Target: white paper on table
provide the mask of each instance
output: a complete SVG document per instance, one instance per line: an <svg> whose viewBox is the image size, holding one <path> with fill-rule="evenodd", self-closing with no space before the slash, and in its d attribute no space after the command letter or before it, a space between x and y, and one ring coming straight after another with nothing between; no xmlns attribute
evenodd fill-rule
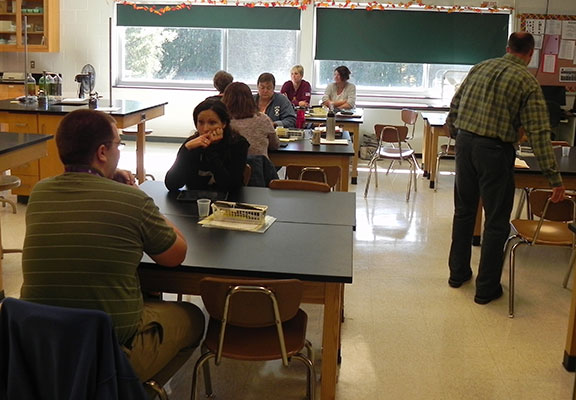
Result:
<svg viewBox="0 0 576 400"><path fill-rule="evenodd" d="M571 60L574 58L576 41L572 40L561 40L560 45L560 47L558 57L560 59L564 59Z"/></svg>
<svg viewBox="0 0 576 400"><path fill-rule="evenodd" d="M540 55L540 51L535 49L532 57L527 67L530 68L538 68L539 66Z"/></svg>
<svg viewBox="0 0 576 400"><path fill-rule="evenodd" d="M265 221L261 224L257 225L248 223L225 221L218 220L214 219L213 214L197 222L207 228L214 228L230 230L246 231L248 232L263 233L278 219L271 216L265 216Z"/></svg>
<svg viewBox="0 0 576 400"><path fill-rule="evenodd" d="M546 26L545 31L544 33L548 35L560 35L562 31L562 21L558 20L546 20Z"/></svg>
<svg viewBox="0 0 576 400"><path fill-rule="evenodd" d="M323 144L327 145L328 144L346 145L348 144L348 140L346 139L335 139L330 141L326 139L322 138L321 139L320 143Z"/></svg>
<svg viewBox="0 0 576 400"><path fill-rule="evenodd" d="M576 40L576 21L562 21L562 38L568 40Z"/></svg>
<svg viewBox="0 0 576 400"><path fill-rule="evenodd" d="M518 158L515 158L514 168L528 169L530 168L527 163L523 160Z"/></svg>
<svg viewBox="0 0 576 400"><path fill-rule="evenodd" d="M554 73L556 64L556 55L552 54L545 54L543 58L542 72L547 73Z"/></svg>

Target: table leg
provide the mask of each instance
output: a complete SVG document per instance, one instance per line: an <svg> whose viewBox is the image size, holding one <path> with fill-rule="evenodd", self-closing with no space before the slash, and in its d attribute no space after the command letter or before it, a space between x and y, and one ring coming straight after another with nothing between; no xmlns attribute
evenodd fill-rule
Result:
<svg viewBox="0 0 576 400"><path fill-rule="evenodd" d="M322 367L321 396L321 400L331 400L335 399L335 395L338 371L338 359L340 340L341 319L342 305L342 283L327 283L326 287L324 309L323 336Z"/></svg>
<svg viewBox="0 0 576 400"><path fill-rule="evenodd" d="M572 295L567 336L565 349L564 356L563 364L566 370L571 371L576 371L576 291L572 289ZM573 287L576 287L576 272L573 275Z"/></svg>
<svg viewBox="0 0 576 400"><path fill-rule="evenodd" d="M354 155L352 161L352 167L350 177L351 175L351 184L357 184L357 180L358 172L357 168L358 164L358 159L360 148L360 139L359 124L355 123L341 123L342 129L348 131L351 135L353 141L354 151Z"/></svg>
<svg viewBox="0 0 576 400"><path fill-rule="evenodd" d="M429 144L431 133L431 128L430 124L427 119L424 119L424 130L423 134L422 153L422 162L423 176L429 178L429 174L430 142Z"/></svg>
<svg viewBox="0 0 576 400"><path fill-rule="evenodd" d="M142 184L145 180L144 155L145 153L145 122L142 122L137 125L138 130L136 140L136 177L139 184Z"/></svg>
<svg viewBox="0 0 576 400"><path fill-rule="evenodd" d="M436 159L438 151L438 136L442 133L441 128L432 127L431 129L429 143L430 147L427 149L428 155L428 176L430 180L429 188L434 188L436 177Z"/></svg>

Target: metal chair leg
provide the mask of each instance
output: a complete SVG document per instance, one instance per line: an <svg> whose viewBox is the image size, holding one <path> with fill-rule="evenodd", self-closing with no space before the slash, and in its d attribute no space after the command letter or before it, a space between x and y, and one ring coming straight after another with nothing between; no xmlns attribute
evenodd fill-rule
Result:
<svg viewBox="0 0 576 400"><path fill-rule="evenodd" d="M296 359L300 361L306 365L307 369L307 400L314 400L315 396L315 391L316 377L314 365L310 359L304 355L299 353L292 356L292 358Z"/></svg>
<svg viewBox="0 0 576 400"><path fill-rule="evenodd" d="M517 247L522 244L528 244L524 241L520 241L513 245L510 251L509 272L509 318L514 318L514 314L515 280L515 252Z"/></svg>
<svg viewBox="0 0 576 400"><path fill-rule="evenodd" d="M6 208L6 204L9 204L12 208L13 215L17 213L16 204L11 200L7 199L2 196L0 196L0 202L2 202L4 208L5 206Z"/></svg>
<svg viewBox="0 0 576 400"><path fill-rule="evenodd" d="M168 396L166 392L163 387L159 385L156 381L152 380L149 380L144 383L153 390L159 398L161 400L169 400Z"/></svg>
<svg viewBox="0 0 576 400"><path fill-rule="evenodd" d="M211 352L203 354L197 361L194 367L192 379L191 396L191 400L195 400L196 398L197 387L198 373L200 368L204 366L204 375L206 394L207 398L214 398L214 393L213 393L210 379L209 368L207 361L212 358L215 358L215 354Z"/></svg>

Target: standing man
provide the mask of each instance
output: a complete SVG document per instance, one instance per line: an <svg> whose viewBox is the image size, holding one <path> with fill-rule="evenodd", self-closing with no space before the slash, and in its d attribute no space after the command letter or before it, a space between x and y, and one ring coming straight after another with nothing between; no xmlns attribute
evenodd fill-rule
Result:
<svg viewBox="0 0 576 400"><path fill-rule="evenodd" d="M78 110L69 114L61 121L55 138L60 158L65 167L65 174L37 182L30 196L26 212L26 233L22 255L23 280L21 299L55 306L102 310L111 316L119 342L124 348L136 373L143 382L150 379L158 372L182 349L198 346L204 331L204 317L200 309L189 303L181 302L143 301L137 269L144 252L159 264L167 267L178 266L184 259L187 249L186 241L178 229L162 216L151 198L133 185L134 181L130 173L117 170L121 143L114 119L107 114L92 110Z"/></svg>
<svg viewBox="0 0 576 400"><path fill-rule="evenodd" d="M446 123L451 135L456 137L456 175L454 195L455 210L453 221L452 243L449 257L450 277L448 282L451 287L457 288L473 277L470 265L472 239L478 202L481 197L485 213L485 221L480 260L474 301L479 304L486 304L502 296L501 278L505 243L510 232L509 222L514 200L514 166L515 154L514 143L518 141L519 128L524 129L543 173L548 179L553 190L552 201L556 202L564 198L564 190L550 141L551 132L546 104L538 82L526 68L534 51L534 37L526 32L512 33L508 41L507 54L502 57L482 62L473 67L453 98Z"/></svg>

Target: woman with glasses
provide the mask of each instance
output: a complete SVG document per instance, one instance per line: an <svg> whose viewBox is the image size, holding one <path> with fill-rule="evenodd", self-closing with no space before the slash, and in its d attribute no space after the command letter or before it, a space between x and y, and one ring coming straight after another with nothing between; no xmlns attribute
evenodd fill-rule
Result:
<svg viewBox="0 0 576 400"><path fill-rule="evenodd" d="M243 174L246 163L249 142L230 127L230 118L227 108L222 102L215 100L205 100L194 109L193 117L197 132L188 138L186 140L179 150L175 162L165 176L165 185L170 190L177 190L185 186L189 189L211 190L221 192L231 192L243 185Z"/></svg>
<svg viewBox="0 0 576 400"><path fill-rule="evenodd" d="M296 123L296 114L291 102L289 101L287 97L278 93L275 93L275 78L273 74L269 73L263 73L258 77L257 84L258 92L255 96L255 100L259 111L264 113L269 116L275 126L279 126L289 128L295 127Z"/></svg>

